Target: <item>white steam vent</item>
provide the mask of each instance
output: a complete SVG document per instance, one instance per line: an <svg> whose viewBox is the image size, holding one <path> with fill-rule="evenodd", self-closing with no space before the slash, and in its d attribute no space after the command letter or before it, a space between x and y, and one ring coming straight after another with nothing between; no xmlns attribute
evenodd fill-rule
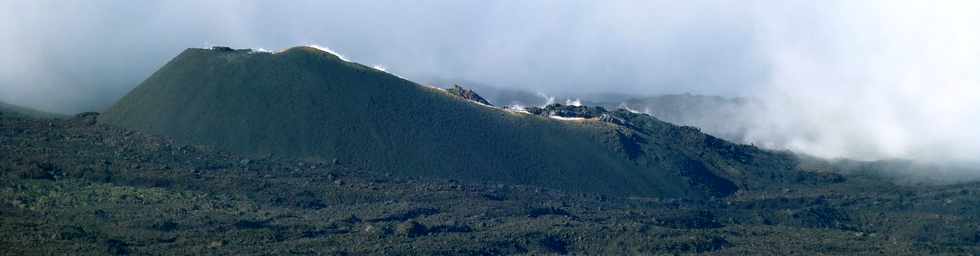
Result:
<svg viewBox="0 0 980 256"><path fill-rule="evenodd" d="M506 107L505 110L512 112L523 113L527 114L531 114L530 112L526 110L526 109L523 105L517 104L513 104L511 105Z"/></svg>
<svg viewBox="0 0 980 256"><path fill-rule="evenodd" d="M555 97L553 96L548 96L547 94L540 92L536 92L537 95L545 100L545 103L541 106L539 107L544 107L552 104L555 103Z"/></svg>

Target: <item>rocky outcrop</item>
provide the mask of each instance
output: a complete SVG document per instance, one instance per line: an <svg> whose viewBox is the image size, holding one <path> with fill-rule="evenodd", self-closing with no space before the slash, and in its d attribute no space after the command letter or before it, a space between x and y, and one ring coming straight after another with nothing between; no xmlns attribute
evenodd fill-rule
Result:
<svg viewBox="0 0 980 256"><path fill-rule="evenodd" d="M554 104L548 105L542 108L538 107L533 107L526 110L534 115L551 116L556 116L570 118L584 118L588 119L597 117L604 113L608 112L607 110L601 107L578 106L558 104Z"/></svg>
<svg viewBox="0 0 980 256"><path fill-rule="evenodd" d="M452 88L446 89L449 93L467 100L473 101L479 103L490 106L494 106L482 97L473 91L462 87L458 85L454 84Z"/></svg>
<svg viewBox="0 0 980 256"><path fill-rule="evenodd" d="M609 111L602 107L596 106L580 106L557 104L558 103L540 107L536 107L528 108L527 111L532 114L541 116L550 117L576 118L593 119L622 126L631 126L631 125L626 116L616 111Z"/></svg>

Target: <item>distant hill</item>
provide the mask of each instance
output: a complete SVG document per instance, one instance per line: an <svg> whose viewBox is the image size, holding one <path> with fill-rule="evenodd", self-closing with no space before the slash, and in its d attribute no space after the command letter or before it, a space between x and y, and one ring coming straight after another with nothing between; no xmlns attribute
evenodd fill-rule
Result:
<svg viewBox="0 0 980 256"><path fill-rule="evenodd" d="M66 116L61 115L37 110L29 108L6 103L0 101L0 115L6 115L18 117L37 118L43 119L54 118L62 118Z"/></svg>
<svg viewBox="0 0 980 256"><path fill-rule="evenodd" d="M689 94L667 94L653 96L628 98L616 101L587 102L593 104L607 107L626 108L652 115L662 120L679 125L694 126L709 134L738 143L748 143L747 134L752 127L751 121L755 114L759 113L764 107L761 102L746 98L735 98Z"/></svg>
<svg viewBox="0 0 980 256"><path fill-rule="evenodd" d="M748 189L786 180L823 180L823 174L795 171L799 161L791 154L769 152L754 147L734 144L706 135L693 128L675 126L646 115L595 108L587 110L595 115L588 118L560 116L565 112L539 115L475 103L437 88L426 87L373 68L347 61L327 52L309 47L295 47L276 54L223 48L188 49L165 65L101 116L100 122L172 137L183 142L212 145L223 149L259 157L274 154L336 162L399 175L436 177L462 180L537 185L572 191L644 196L698 198L729 195L740 189Z"/></svg>
<svg viewBox="0 0 980 256"><path fill-rule="evenodd" d="M761 102L750 98L687 94L668 94L645 96L640 96L618 93L572 94L540 94L525 90L504 88L472 81L435 78L429 78L430 83L441 85L460 83L478 92L490 102L499 105L543 106L552 103L563 103L576 102L587 105L600 106L610 109L628 108L635 111L650 114L657 118L677 125L698 127L704 132L733 142L746 144L756 142L748 138L751 129L759 126L753 123L765 107ZM783 141L761 141L780 146Z"/></svg>

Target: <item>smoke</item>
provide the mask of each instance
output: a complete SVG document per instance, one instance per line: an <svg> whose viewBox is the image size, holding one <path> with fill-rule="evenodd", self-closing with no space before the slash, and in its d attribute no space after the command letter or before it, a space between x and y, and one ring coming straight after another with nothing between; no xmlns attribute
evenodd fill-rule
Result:
<svg viewBox="0 0 980 256"><path fill-rule="evenodd" d="M0 101L65 113L103 110L185 48L224 45L237 48L282 49L318 41L361 63L385 63L384 68L426 85L438 79L473 81L527 91L582 97L610 92L637 96L670 93L688 93L748 97L764 102L765 108L739 117L747 129L747 141L827 157L845 157L861 159L910 158L931 160L979 160L980 136L974 131L980 122L980 33L973 32L980 21L980 3L967 1L927 2L883 1L531 1L302 1L280 2L204 1L134 1L112 0L88 2L41 0L0 2Z"/></svg>
<svg viewBox="0 0 980 256"><path fill-rule="evenodd" d="M545 103L540 104L539 107L544 107L548 105L554 104L556 100L555 96L550 96L546 94L541 92L537 92L536 95L545 101L543 102Z"/></svg>

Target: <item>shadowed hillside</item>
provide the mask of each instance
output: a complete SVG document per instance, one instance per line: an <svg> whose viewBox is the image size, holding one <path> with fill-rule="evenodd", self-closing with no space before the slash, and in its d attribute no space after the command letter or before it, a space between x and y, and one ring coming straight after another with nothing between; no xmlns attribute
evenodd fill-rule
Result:
<svg viewBox="0 0 980 256"><path fill-rule="evenodd" d="M795 172L796 159L788 154L775 154L747 146L735 145L703 134L695 129L676 127L648 116L619 111L607 113L628 121L628 125L602 121L598 118L571 121L499 109L471 102L438 89L422 86L378 70L343 60L332 54L309 47L297 47L275 54L218 47L213 49L188 49L155 73L105 113L99 121L115 125L173 137L182 142L213 145L223 149L258 157L280 155L339 162L399 175L432 176L465 180L537 185L573 191L629 195L699 198L730 195L740 188L760 186L787 178L800 179L821 178L818 174Z"/></svg>

